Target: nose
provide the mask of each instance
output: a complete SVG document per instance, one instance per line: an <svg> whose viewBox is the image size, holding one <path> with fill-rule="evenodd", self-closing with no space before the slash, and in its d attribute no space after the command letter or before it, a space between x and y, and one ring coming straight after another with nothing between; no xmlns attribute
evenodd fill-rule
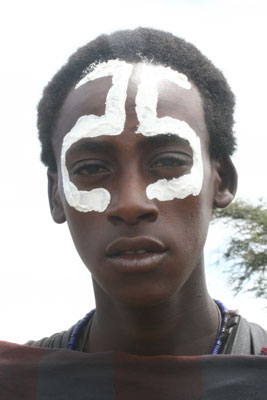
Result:
<svg viewBox="0 0 267 400"><path fill-rule="evenodd" d="M127 178L129 179L121 179L121 182L117 182L115 193L111 193L111 203L107 210L108 219L114 224L123 222L129 225L134 225L140 223L141 221L154 222L158 216L158 208L154 201L149 199L146 195L146 186L143 181L139 180L135 177Z"/></svg>

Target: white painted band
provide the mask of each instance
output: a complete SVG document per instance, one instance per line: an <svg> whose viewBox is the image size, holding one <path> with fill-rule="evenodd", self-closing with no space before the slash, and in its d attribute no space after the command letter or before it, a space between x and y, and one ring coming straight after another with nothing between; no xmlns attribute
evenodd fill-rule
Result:
<svg viewBox="0 0 267 400"><path fill-rule="evenodd" d="M192 128L184 121L166 116L161 118L157 118L158 86L159 81L166 79L187 90L192 87L186 76L170 68L143 63L141 67L141 76L136 97L136 112L139 123L137 134L142 134L146 136L153 136L161 134L175 134L181 138L187 140L193 151L193 164L190 173L170 180L161 179L147 187L146 194L149 199L155 198L161 201L167 201L175 198L182 199L190 195L198 195L201 190L203 178L203 166L202 162L200 140ZM64 191L68 204L81 212L96 211L101 212L105 211L110 203L111 197L109 192L104 188L96 188L89 191L80 191L70 180L66 164L66 153L74 143L82 139L106 135L120 135L123 131L126 118L125 106L128 84L134 65L118 60L112 60L97 65L93 71L88 73L76 86L77 88L89 81L103 77L112 76L112 85L107 95L105 114L100 117L92 114L81 116L70 131L64 137L61 156L61 165Z"/></svg>
<svg viewBox="0 0 267 400"><path fill-rule="evenodd" d="M98 188L88 191L80 191L70 180L68 171L66 165L66 153L74 143L82 139L95 137L105 135L118 135L122 133L124 128L126 116L125 109L125 104L127 93L128 82L132 72L133 66L123 61L115 60L111 60L106 63L102 63L96 66L94 70L86 75L76 86L77 88L89 81L99 78L108 76L112 76L112 85L107 95L105 114L100 117L92 114L81 116L77 121L73 128L67 133L63 140L61 156L61 165L64 191L68 204L81 212L95 211L102 212L106 210L110 202L110 194L105 188Z"/></svg>
<svg viewBox="0 0 267 400"><path fill-rule="evenodd" d="M177 72L172 70L168 67L155 66L143 63L142 68L141 77L136 98L136 112L140 124L136 133L140 133L146 136L155 136L161 134L175 134L181 138L188 141L193 151L193 163L190 174L184 175L178 178L174 178L170 180L165 179L161 179L152 184L148 185L146 192L149 199L155 198L161 201L173 200L175 198L182 199L190 195L197 195L201 192L203 177L203 166L202 162L200 140L193 129L184 121L166 116L167 117L157 118L158 86L159 81L164 79L177 84L187 90L191 88L191 84L188 81L186 76Z"/></svg>

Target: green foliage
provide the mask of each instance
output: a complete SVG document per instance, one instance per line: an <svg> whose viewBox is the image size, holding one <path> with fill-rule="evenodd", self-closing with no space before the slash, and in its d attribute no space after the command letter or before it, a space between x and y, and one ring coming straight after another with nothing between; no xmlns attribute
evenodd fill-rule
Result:
<svg viewBox="0 0 267 400"><path fill-rule="evenodd" d="M228 266L227 271L230 272L230 281L236 294L243 290L251 291L258 297L267 299L267 208L262 199L256 206L242 200L237 200L228 207L224 209L214 211L214 217L215 221L221 218L224 223L233 228L234 234L230 239L227 249L224 254Z"/></svg>

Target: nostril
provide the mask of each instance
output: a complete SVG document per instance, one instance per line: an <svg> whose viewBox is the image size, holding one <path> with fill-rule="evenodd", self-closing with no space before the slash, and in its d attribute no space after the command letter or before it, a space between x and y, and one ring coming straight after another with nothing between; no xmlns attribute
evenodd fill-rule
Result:
<svg viewBox="0 0 267 400"><path fill-rule="evenodd" d="M117 215L114 215L110 216L110 219L114 222L122 222L125 220L123 218Z"/></svg>
<svg viewBox="0 0 267 400"><path fill-rule="evenodd" d="M139 215L132 209L133 210L128 210L128 212L124 212L124 214L120 209L120 214L110 215L109 214L109 219L112 223L117 224L122 222L126 223L130 225L134 225L139 223L142 221L152 222L157 219L157 213L155 212L139 213Z"/></svg>
<svg viewBox="0 0 267 400"><path fill-rule="evenodd" d="M150 220L155 218L154 214L151 212L147 213L145 213L139 216L138 219L141 220Z"/></svg>

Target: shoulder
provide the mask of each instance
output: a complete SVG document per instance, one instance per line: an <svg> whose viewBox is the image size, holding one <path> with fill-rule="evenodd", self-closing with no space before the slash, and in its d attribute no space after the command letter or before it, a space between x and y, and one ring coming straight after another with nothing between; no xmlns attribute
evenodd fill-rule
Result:
<svg viewBox="0 0 267 400"><path fill-rule="evenodd" d="M238 354L249 355L249 354L256 355L260 355L262 347L267 347L267 333L262 327L257 324L248 322L244 317L240 317L238 322L236 326L230 336L228 344L226 353L238 355Z"/></svg>
<svg viewBox="0 0 267 400"><path fill-rule="evenodd" d="M86 340L91 324L93 315L96 310L93 309L83 318L77 322L77 323L67 330L53 334L52 336L43 338L43 339L35 341L33 340L28 341L25 345L38 347L51 348L59 348L68 349L68 344L74 341L74 346L75 350L82 351L85 345Z"/></svg>
<svg viewBox="0 0 267 400"><path fill-rule="evenodd" d="M265 330L260 326L254 323L248 323L250 328L251 340L253 352L253 354L259 354L261 350L263 347L267 347L267 331Z"/></svg>
<svg viewBox="0 0 267 400"><path fill-rule="evenodd" d="M71 337L73 331L76 325L73 325L70 329L60 332L54 334L48 337L46 337L36 341L32 340L28 341L25 345L38 347L51 348L63 348L67 349L69 341Z"/></svg>

